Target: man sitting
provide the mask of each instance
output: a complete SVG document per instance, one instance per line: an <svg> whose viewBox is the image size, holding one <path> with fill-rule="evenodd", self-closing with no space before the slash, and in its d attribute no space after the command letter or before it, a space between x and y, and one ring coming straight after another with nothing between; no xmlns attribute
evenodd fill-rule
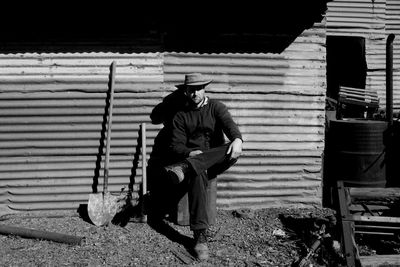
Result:
<svg viewBox="0 0 400 267"><path fill-rule="evenodd" d="M207 244L206 231L209 226L209 218L207 206L207 189L208 181L226 170L236 162L242 151L242 134L225 105L219 101L211 99L205 95L205 89L212 81L205 78L199 73L186 74L184 83L176 86L182 89L188 101L186 106L175 114L172 120L170 150L177 162L164 168L169 177L174 184L179 184L186 179L188 187L190 227L194 234L195 243L194 250L200 260L208 259L209 253ZM224 134L228 137L230 143L224 144Z"/></svg>

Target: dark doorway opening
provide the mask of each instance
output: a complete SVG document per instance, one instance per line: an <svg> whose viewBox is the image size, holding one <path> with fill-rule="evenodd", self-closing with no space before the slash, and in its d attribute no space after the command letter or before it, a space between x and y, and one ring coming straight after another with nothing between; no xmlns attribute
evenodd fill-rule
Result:
<svg viewBox="0 0 400 267"><path fill-rule="evenodd" d="M327 207L331 207L333 202L332 187L336 181L331 181L331 174L327 173L333 169L328 167L336 164L329 155L330 147L336 145L332 143L330 128L330 122L337 118L337 103L340 87L350 87L354 88L365 89L367 72L365 39L361 37L339 36L327 36L326 45L327 61L327 90L326 94L327 98L326 113L325 146L323 166L323 194L322 198L323 206ZM347 111L351 118L353 114L363 113L355 107Z"/></svg>
<svg viewBox="0 0 400 267"><path fill-rule="evenodd" d="M327 53L327 96L337 100L339 88L339 86L345 86L365 89L367 68L365 53L365 39L361 37L333 36L328 36L326 41L327 47L326 49Z"/></svg>

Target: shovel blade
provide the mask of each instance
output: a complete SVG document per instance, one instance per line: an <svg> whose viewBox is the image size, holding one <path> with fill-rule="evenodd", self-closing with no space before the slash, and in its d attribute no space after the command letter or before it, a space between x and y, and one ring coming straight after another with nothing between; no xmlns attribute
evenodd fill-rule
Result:
<svg viewBox="0 0 400 267"><path fill-rule="evenodd" d="M90 218L94 225L99 226L104 226L109 224L112 220L117 212L118 207L117 204L117 197L112 195L109 193L98 193L94 194L90 194L88 204L88 214Z"/></svg>

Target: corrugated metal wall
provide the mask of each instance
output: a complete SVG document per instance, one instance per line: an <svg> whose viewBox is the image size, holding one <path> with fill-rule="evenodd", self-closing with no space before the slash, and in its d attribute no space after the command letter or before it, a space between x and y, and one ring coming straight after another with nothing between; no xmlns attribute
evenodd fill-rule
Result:
<svg viewBox="0 0 400 267"><path fill-rule="evenodd" d="M380 106L384 109L386 98L386 75L385 71L386 53L386 39L389 33L399 33L400 14L399 1L393 0L336 0L328 3L328 9L326 17L327 36L357 36L365 38L366 48L367 74L366 87L377 91L380 99ZM400 90L398 89L400 84L399 75L399 69L400 49L399 42L400 36L397 36L394 46L394 93L394 110L400 111Z"/></svg>
<svg viewBox="0 0 400 267"><path fill-rule="evenodd" d="M320 202L321 170L321 153L324 143L325 73L325 29L321 25L305 32L281 54L192 54L170 53L165 55L165 83L170 84L180 83L185 72L203 72L214 80L208 91L211 97L223 101L229 107L243 134L245 142L243 155L236 164L218 178L217 202L220 207L228 208L241 207L265 207L287 205L315 204Z"/></svg>
<svg viewBox="0 0 400 267"><path fill-rule="evenodd" d="M135 190L141 180L141 170L140 163L137 170L133 169L140 123L150 121L148 116L153 106L157 104L163 79L162 66L163 58L162 54L132 54L89 53L85 54L0 54L0 211L6 212L23 210L64 209L75 209L81 204L87 203L88 194L92 192L93 177L100 177L98 191L102 192L102 183L104 156L100 157L105 148L101 134L107 132L102 128L105 111L109 69L112 60L116 60L117 64L115 98L111 139L111 145L109 190L118 193L123 186L128 186L131 178L136 181ZM154 129L160 127L148 125L149 137L154 136Z"/></svg>
<svg viewBox="0 0 400 267"><path fill-rule="evenodd" d="M136 169L138 135L140 123L147 122L148 154L152 148L153 140L160 129L160 125L151 125L149 115L153 107L175 89L174 84L180 83L187 72L200 71L212 77L215 82L209 92L212 98L220 99L227 104L244 135L244 155L234 167L220 177L218 184L218 206L225 208L248 207L256 208L286 205L319 204L321 183L321 155L324 144L325 70L325 36L324 22L306 31L281 54L216 54L170 53L125 54L107 53L35 54L0 54L0 213L34 210L78 209L79 204L86 204L91 191L94 177L100 177L97 189L102 192L103 163L104 157L100 160L100 153L104 148L102 136L109 68L113 59L117 61L116 89L111 142L110 173L110 191L117 192L132 181L137 192L141 181L141 158Z"/></svg>

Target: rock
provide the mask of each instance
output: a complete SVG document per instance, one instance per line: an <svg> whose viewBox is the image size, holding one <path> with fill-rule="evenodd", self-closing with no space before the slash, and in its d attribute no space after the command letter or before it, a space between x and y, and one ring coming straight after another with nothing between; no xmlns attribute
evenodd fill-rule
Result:
<svg viewBox="0 0 400 267"><path fill-rule="evenodd" d="M249 219L254 218L255 214L254 210L250 209L241 209L239 210L234 210L232 213L233 216L239 218L244 218Z"/></svg>

